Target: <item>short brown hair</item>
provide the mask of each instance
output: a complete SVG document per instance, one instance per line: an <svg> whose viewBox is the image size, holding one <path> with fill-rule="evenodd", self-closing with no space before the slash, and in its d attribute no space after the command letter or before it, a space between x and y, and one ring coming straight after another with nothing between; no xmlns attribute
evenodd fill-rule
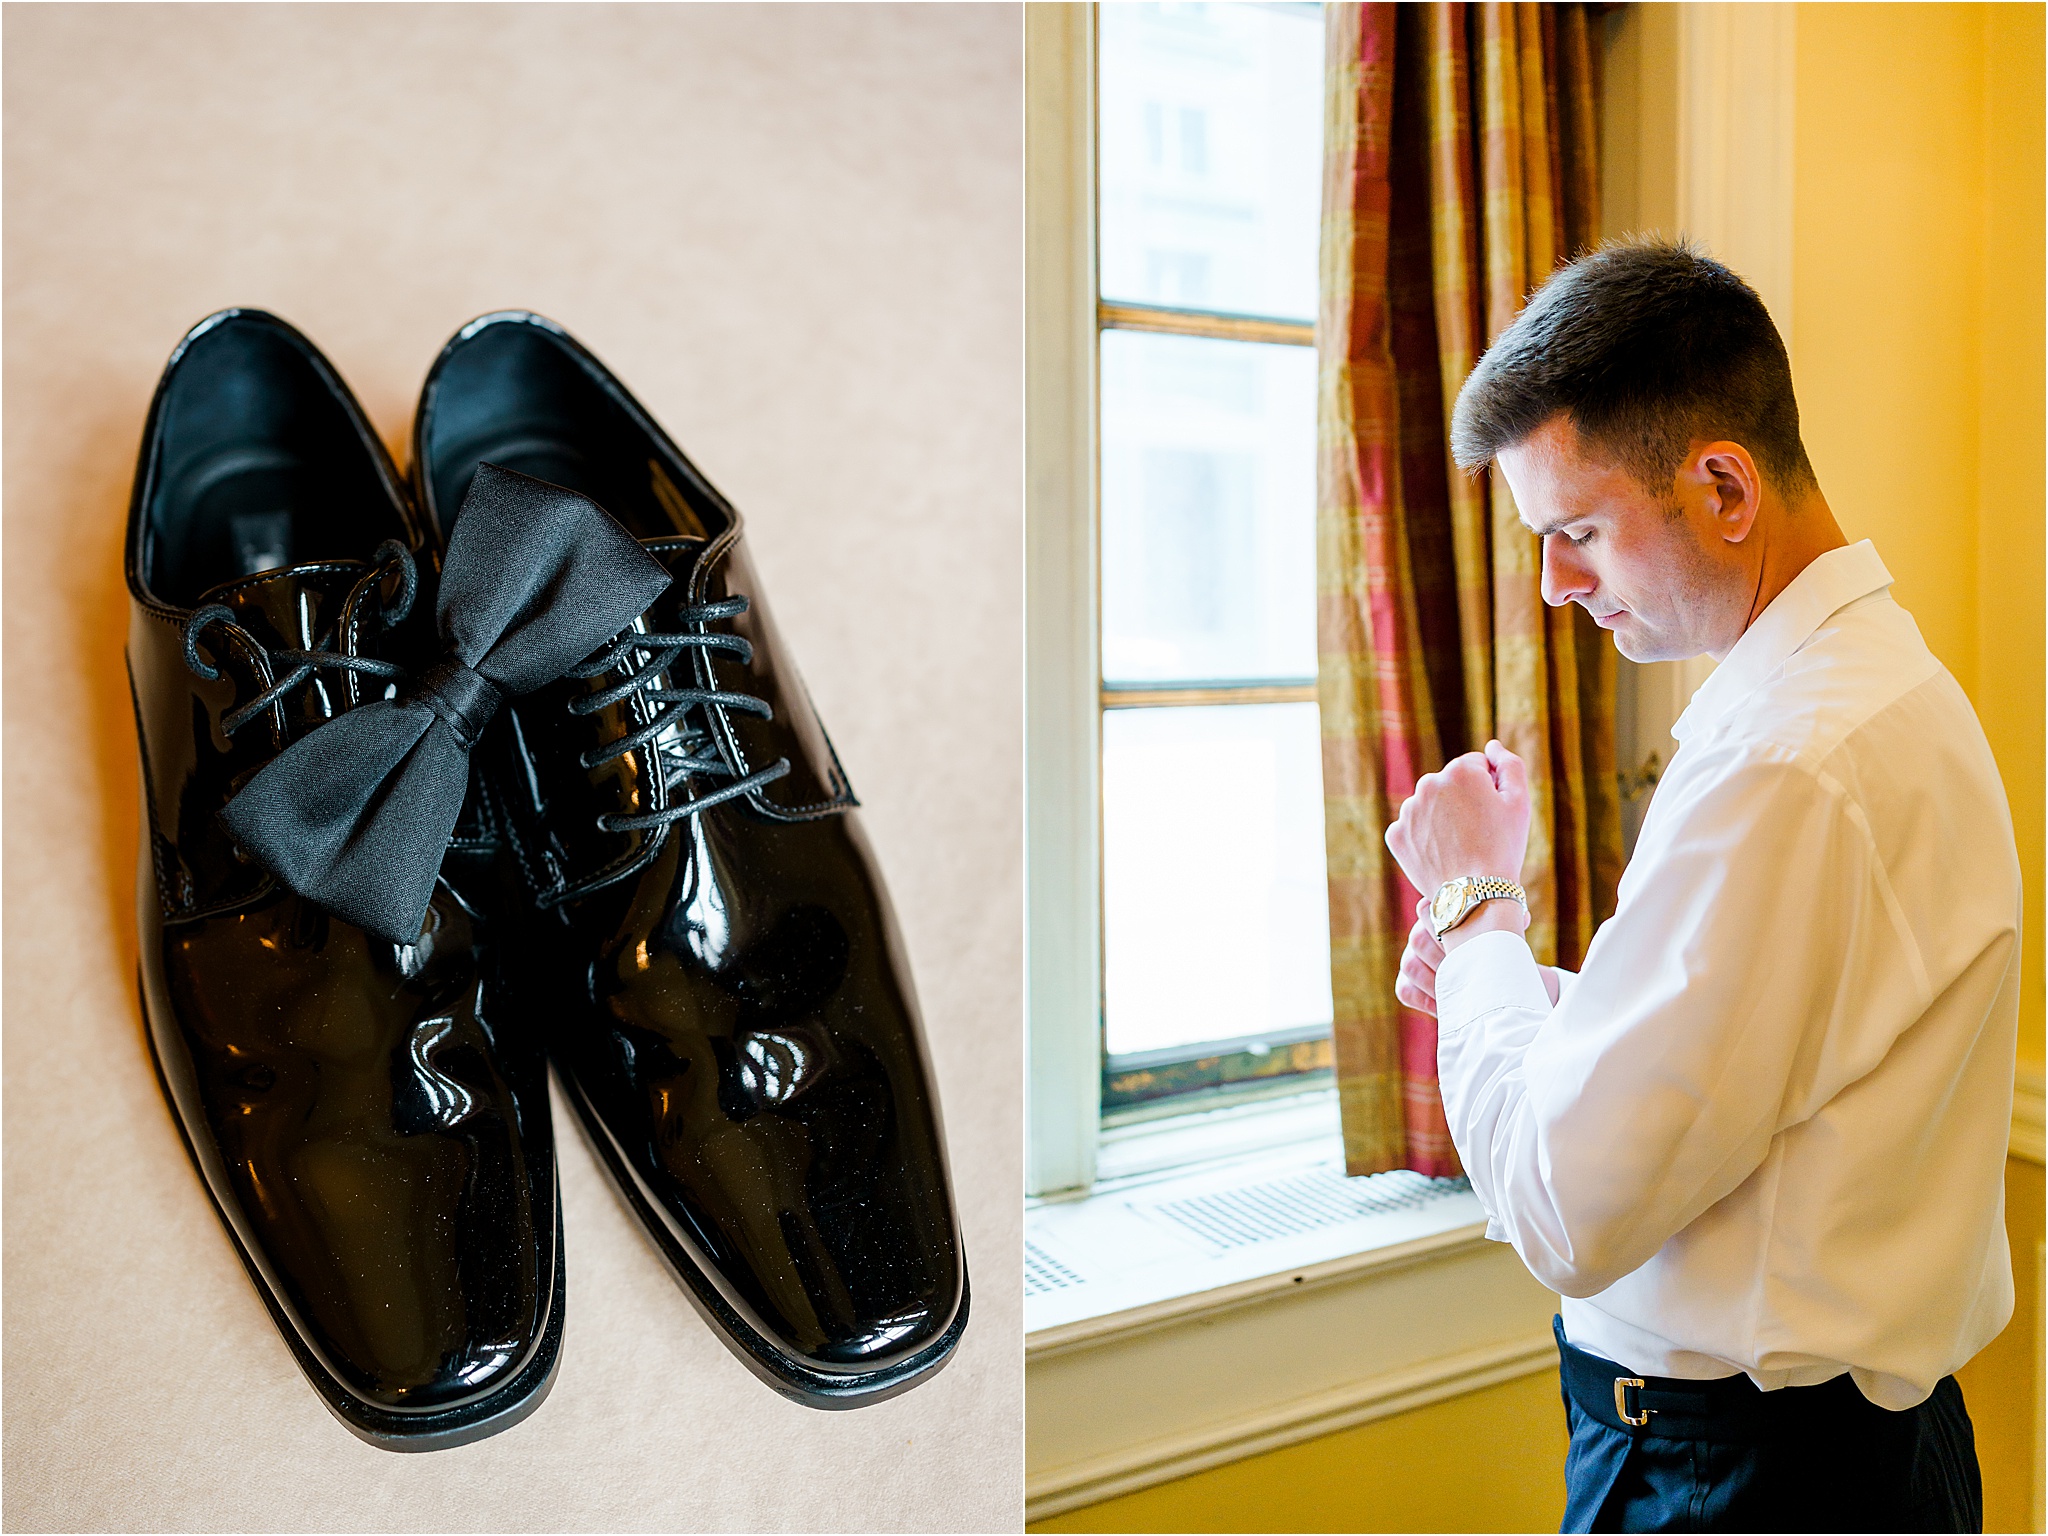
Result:
<svg viewBox="0 0 2048 1536"><path fill-rule="evenodd" d="M1580 434L1614 456L1652 494L1664 494L1695 440L1727 438L1746 446L1768 477L1785 486L1816 484L1801 437L1787 351L1761 299L1741 278L1687 241L1632 239L1609 243L1554 273L1478 363L1460 390L1449 433L1454 458L1463 469L1477 471L1561 412L1568 415Z"/></svg>

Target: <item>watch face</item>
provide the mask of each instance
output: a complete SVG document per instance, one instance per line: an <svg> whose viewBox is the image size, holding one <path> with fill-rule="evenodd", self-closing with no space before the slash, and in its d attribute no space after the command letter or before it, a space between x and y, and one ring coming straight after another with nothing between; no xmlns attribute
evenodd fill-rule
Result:
<svg viewBox="0 0 2048 1536"><path fill-rule="evenodd" d="M1461 877L1442 884L1433 899L1432 916L1435 924L1439 927L1456 917L1462 905L1468 880Z"/></svg>

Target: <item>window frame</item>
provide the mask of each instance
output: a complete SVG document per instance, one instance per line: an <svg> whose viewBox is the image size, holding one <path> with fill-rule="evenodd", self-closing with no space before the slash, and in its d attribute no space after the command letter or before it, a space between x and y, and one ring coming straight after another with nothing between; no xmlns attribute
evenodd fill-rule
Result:
<svg viewBox="0 0 2048 1536"><path fill-rule="evenodd" d="M1102 715L1108 708L1317 701L1314 679L1109 688L1100 672L1100 336L1112 329L1313 347L1314 323L1106 300L1099 296L1098 19L1094 4L1026 8L1026 654L1027 1190L1036 1196L1085 1192L1094 1182L1098 1140L1107 1126L1329 1087L1331 1046L1328 1030L1213 1043L1237 1048L1198 1055L1147 1052L1128 1060L1110 1057L1105 1036L1102 861Z"/></svg>
<svg viewBox="0 0 2048 1536"><path fill-rule="evenodd" d="M1334 1048L1330 1024L1282 1028L1247 1036L1113 1055L1108 1040L1106 885L1101 739L1105 728L1098 716L1096 753L1098 808L1096 848L1099 988L1097 1007L1101 1085L1098 1108L1104 1129L1179 1112L1214 1109L1229 1103L1333 1086ZM1097 383L1094 458L1091 466L1098 488L1093 589L1086 596L1096 611L1095 636L1102 633L1099 494L1101 458L1099 377L1103 338L1112 331L1239 343L1316 348L1316 321L1111 298L1101 294L1100 53L1091 48L1088 179L1094 253L1092 304ZM1320 703L1316 676L1112 685L1102 675L1099 649L1094 659L1096 708L1103 713L1113 709ZM1091 25L1099 30L1099 9L1091 5ZM1301 7L1320 18L1320 2Z"/></svg>
<svg viewBox="0 0 2048 1536"><path fill-rule="evenodd" d="M1085 1193L1094 1183L1100 1131L1100 892L1096 853L1100 839L1097 581L1095 158L1095 12L1092 4L1025 7L1025 448L1025 735L1027 1192L1035 1197Z"/></svg>

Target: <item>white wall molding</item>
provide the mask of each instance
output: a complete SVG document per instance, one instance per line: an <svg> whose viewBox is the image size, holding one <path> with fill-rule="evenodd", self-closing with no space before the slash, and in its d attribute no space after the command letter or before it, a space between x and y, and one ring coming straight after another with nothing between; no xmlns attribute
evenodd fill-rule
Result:
<svg viewBox="0 0 2048 1536"><path fill-rule="evenodd" d="M2039 1064L2021 1063L2016 1072L2010 1143L2010 1155L2038 1164L2048 1163L2048 1157L2044 1157L2044 1086L2043 1069Z"/></svg>
<svg viewBox="0 0 2048 1536"><path fill-rule="evenodd" d="M1467 1229L1033 1335L1027 1339L1027 1520L1048 1516L1554 1366L1549 1320L1557 1299L1530 1276L1514 1251Z"/></svg>
<svg viewBox="0 0 2048 1536"><path fill-rule="evenodd" d="M1038 1194L1085 1188L1092 1182L1099 1125L1099 896L1096 876L1098 723L1094 584L1095 262L1093 175L1093 6L1039 3L1025 7L1026 725L1025 799L1027 892L1028 1192Z"/></svg>

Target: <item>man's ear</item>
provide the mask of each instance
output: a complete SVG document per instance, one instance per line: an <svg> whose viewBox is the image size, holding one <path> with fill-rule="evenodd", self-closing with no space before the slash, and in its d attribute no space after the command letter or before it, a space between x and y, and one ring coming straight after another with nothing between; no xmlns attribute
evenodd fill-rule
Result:
<svg viewBox="0 0 2048 1536"><path fill-rule="evenodd" d="M1679 471L1679 482L1703 497L1726 543L1741 543L1752 528L1760 508L1763 481L1749 452L1738 443L1721 439L1695 448Z"/></svg>

